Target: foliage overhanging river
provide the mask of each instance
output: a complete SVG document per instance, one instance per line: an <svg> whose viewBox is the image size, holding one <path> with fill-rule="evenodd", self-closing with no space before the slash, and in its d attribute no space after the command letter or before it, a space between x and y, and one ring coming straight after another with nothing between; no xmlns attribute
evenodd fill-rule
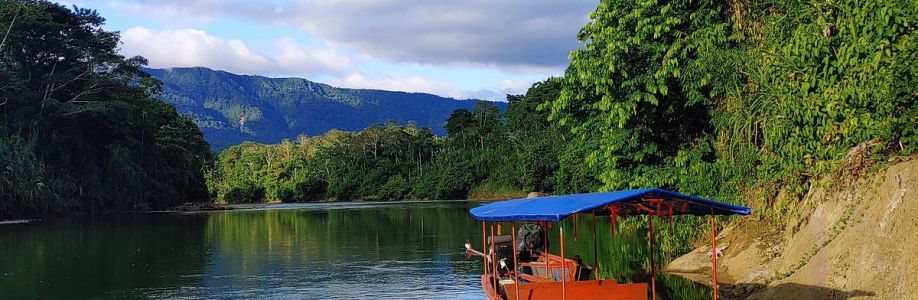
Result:
<svg viewBox="0 0 918 300"><path fill-rule="evenodd" d="M480 224L468 216L468 209L478 204L471 202L423 202L418 203L353 203L280 205L267 209L198 213L145 213L50 219L41 222L0 225L0 290L4 299L151 298L314 298L484 299L478 279L481 273L480 259L467 260L462 250L466 238L480 249ZM598 234L601 265L617 273L618 281L643 280L642 265L646 265L646 244L639 238L622 235L610 240L607 223L600 222ZM710 289L676 277L660 275L658 290L663 299L709 299ZM580 255L588 265L593 263L592 230L589 218L579 218L579 241L573 241L573 226L565 226L567 253Z"/></svg>

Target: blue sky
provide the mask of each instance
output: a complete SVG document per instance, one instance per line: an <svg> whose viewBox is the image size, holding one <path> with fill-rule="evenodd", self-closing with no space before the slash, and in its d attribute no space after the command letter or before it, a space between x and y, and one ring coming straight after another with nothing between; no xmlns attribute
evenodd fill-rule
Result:
<svg viewBox="0 0 918 300"><path fill-rule="evenodd" d="M202 66L238 73L280 77L301 77L342 87L367 88L431 93L458 98L504 99L504 94L520 94L533 83L563 73L570 50L579 46L575 33L586 23L596 3L592 1L522 0L469 0L465 1L385 0L222 0L67 0L60 3L95 9L107 18L107 29L120 31L122 35L121 53L129 56L142 55L156 68Z"/></svg>

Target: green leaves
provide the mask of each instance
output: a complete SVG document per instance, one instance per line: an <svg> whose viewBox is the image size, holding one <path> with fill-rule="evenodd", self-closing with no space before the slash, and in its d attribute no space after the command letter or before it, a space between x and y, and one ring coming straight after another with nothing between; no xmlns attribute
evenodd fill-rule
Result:
<svg viewBox="0 0 918 300"><path fill-rule="evenodd" d="M915 12L914 5L904 1L863 2L857 1L843 1L830 5L823 5L817 0L780 7L784 14L776 16L765 16L755 21L764 24L765 39L761 45L750 45L746 51L750 61L754 62L741 71L751 74L748 84L738 94L755 96L730 98L740 106L761 108L752 114L741 111L734 112L736 122L720 128L720 132L737 132L736 127L752 126L763 138L748 146L769 149L762 153L762 169L778 173L772 180L785 181L801 174L812 176L824 172L851 147L867 140L880 139L897 146L897 140L909 139L894 128L914 127L914 120L906 117L915 100L915 48L912 35L916 28L906 20ZM916 145L902 144L899 150L912 149Z"/></svg>
<svg viewBox="0 0 918 300"><path fill-rule="evenodd" d="M214 170L209 173L211 193L220 199L233 202L270 201L304 201L320 199L354 200L359 199L399 200L406 199L462 199L470 197L498 197L519 196L529 191L549 192L574 184L556 180L560 152L566 147L561 132L547 120L547 112L539 111L540 104L558 97L561 87L559 79L551 79L536 84L524 95L508 96L509 105L505 113L492 103L479 103L471 111L460 109L453 112L446 125L448 135L442 139L434 136L429 128L418 128L413 122L403 126L390 122L383 125L373 125L359 132L331 131L322 136L299 138L296 142L286 141L276 145L266 145L248 142L228 148L221 153ZM592 177L582 172L563 174L565 179L586 182Z"/></svg>
<svg viewBox="0 0 918 300"><path fill-rule="evenodd" d="M838 159L850 148L865 141L878 139L886 142L887 153L913 154L916 148L918 65L915 17L918 7L906 1L804 1L782 2L731 2L727 5L708 1L602 1L578 35L585 46L572 52L559 97L541 105L550 112L550 119L576 137L559 165L563 175L577 161L586 166L577 169L602 181L602 190L636 187L663 186L729 200L750 189L770 190L784 186L791 192L804 192L810 178L833 169Z"/></svg>
<svg viewBox="0 0 918 300"><path fill-rule="evenodd" d="M189 201L207 201L207 192L203 176L204 165L212 156L196 125L186 118L178 115L173 107L151 98L161 85L139 69L146 61L141 57L126 58L118 53L118 33L102 29L104 19L93 10L68 8L58 4L42 1L15 1L0 4L0 23L7 24L19 12L0 54L0 121L3 138L12 138L30 152L26 157L40 163L21 167L15 172L31 172L40 169L36 176L43 186L41 194L22 187L14 189L0 189L0 215L31 215L72 210L91 211L149 209L162 209ZM34 194L40 205L15 207L5 205L22 192Z"/></svg>
<svg viewBox="0 0 918 300"><path fill-rule="evenodd" d="M559 98L548 102L545 107L550 109L550 118L580 137L579 141L594 140L599 143L584 143L588 163L602 170L597 176L611 189L635 186L663 185L664 180L642 174L666 165L667 158L706 134L709 128L707 106L723 91L736 84L736 79L729 74L731 61L723 59L721 52L730 46L727 21L723 18L719 4L706 1L677 1L665 3L654 1L602 1L580 33L579 38L586 46L571 53L571 63L563 79L563 89ZM646 181L634 181L644 177Z"/></svg>

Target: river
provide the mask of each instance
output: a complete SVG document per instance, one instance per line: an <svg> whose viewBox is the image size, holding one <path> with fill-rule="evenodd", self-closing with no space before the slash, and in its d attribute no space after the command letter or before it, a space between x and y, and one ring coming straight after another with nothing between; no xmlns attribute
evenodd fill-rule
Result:
<svg viewBox="0 0 918 300"><path fill-rule="evenodd" d="M0 299L136 299L157 298L180 299L221 298L353 299L358 298L409 299L484 299L478 279L482 268L480 260L465 258L463 244L467 238L480 250L480 224L468 216L468 209L479 204L461 201L456 202L358 203L296 204L230 211L191 213L140 213L47 219L39 222L0 225ZM601 267L620 273L616 279L627 281L641 277L642 272L634 269L642 265L640 241L621 238L611 239L605 231L599 229ZM709 299L710 289L676 277L660 275L658 289L662 298ZM589 265L594 261L590 224L586 218L579 218L579 240L566 242L568 253L581 255ZM565 226L566 237L572 233L572 226ZM619 255L620 251L631 251L631 255Z"/></svg>

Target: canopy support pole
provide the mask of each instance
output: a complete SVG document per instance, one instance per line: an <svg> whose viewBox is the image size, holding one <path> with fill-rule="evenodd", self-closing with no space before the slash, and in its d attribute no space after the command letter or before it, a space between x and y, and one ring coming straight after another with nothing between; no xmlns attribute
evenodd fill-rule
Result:
<svg viewBox="0 0 918 300"><path fill-rule="evenodd" d="M544 238L543 241L543 254L548 254L549 252L549 245L548 236L549 224L548 222L544 222L543 233ZM547 256L545 256L545 266L546 276L550 277L551 271L550 263L549 262L547 258Z"/></svg>
<svg viewBox="0 0 918 300"><path fill-rule="evenodd" d="M498 265L496 259L496 246L494 236L495 229L493 223L490 227L490 239L491 247L489 253L490 258L491 256L492 277L492 285L494 289L496 293L498 289L498 277L499 272Z"/></svg>
<svg viewBox="0 0 918 300"><path fill-rule="evenodd" d="M512 243L513 243L512 247L513 255L513 270L515 291L516 297L515 299L520 299L519 292L519 284L520 286L519 277L519 273L518 275L519 268L517 264L518 260L517 255L517 244L516 235L517 231L515 226L516 222L512 222L511 229Z"/></svg>
<svg viewBox="0 0 918 300"><path fill-rule="evenodd" d="M592 216L593 241L594 259L594 279L599 281L599 268L598 263L599 259L598 256L597 233L597 228L596 217L595 212Z"/></svg>
<svg viewBox="0 0 918 300"><path fill-rule="evenodd" d="M651 284L652 299L656 300L655 276L654 255L653 249L654 239L654 234L653 215L648 215L649 231L649 244L650 252L649 250L650 262Z"/></svg>
<svg viewBox="0 0 918 300"><path fill-rule="evenodd" d="M712 247L711 251L712 263L712 276L713 298L714 300L718 300L718 291L717 268L717 260L716 237L716 223L713 208L711 208L710 222L711 226L711 237Z"/></svg>
<svg viewBox="0 0 918 300"><path fill-rule="evenodd" d="M562 300L566 300L566 280L565 276L566 270L565 265L566 263L563 231L563 221L559 223L559 234L560 244L561 266L561 270L562 296ZM547 260L546 263L550 263Z"/></svg>
<svg viewBox="0 0 918 300"><path fill-rule="evenodd" d="M483 262L483 266L484 274L487 275L488 273L488 262L486 236L487 238L486 228L486 224L483 220L482 223L482 251L485 256L484 257Z"/></svg>
<svg viewBox="0 0 918 300"><path fill-rule="evenodd" d="M668 206L668 214L669 228L670 236L672 236L673 230L673 206L674 205L670 204Z"/></svg>
<svg viewBox="0 0 918 300"><path fill-rule="evenodd" d="M618 214L617 210L615 206L611 206L613 207L610 207L610 232L612 237L615 237L616 233L616 228L617 214Z"/></svg>

